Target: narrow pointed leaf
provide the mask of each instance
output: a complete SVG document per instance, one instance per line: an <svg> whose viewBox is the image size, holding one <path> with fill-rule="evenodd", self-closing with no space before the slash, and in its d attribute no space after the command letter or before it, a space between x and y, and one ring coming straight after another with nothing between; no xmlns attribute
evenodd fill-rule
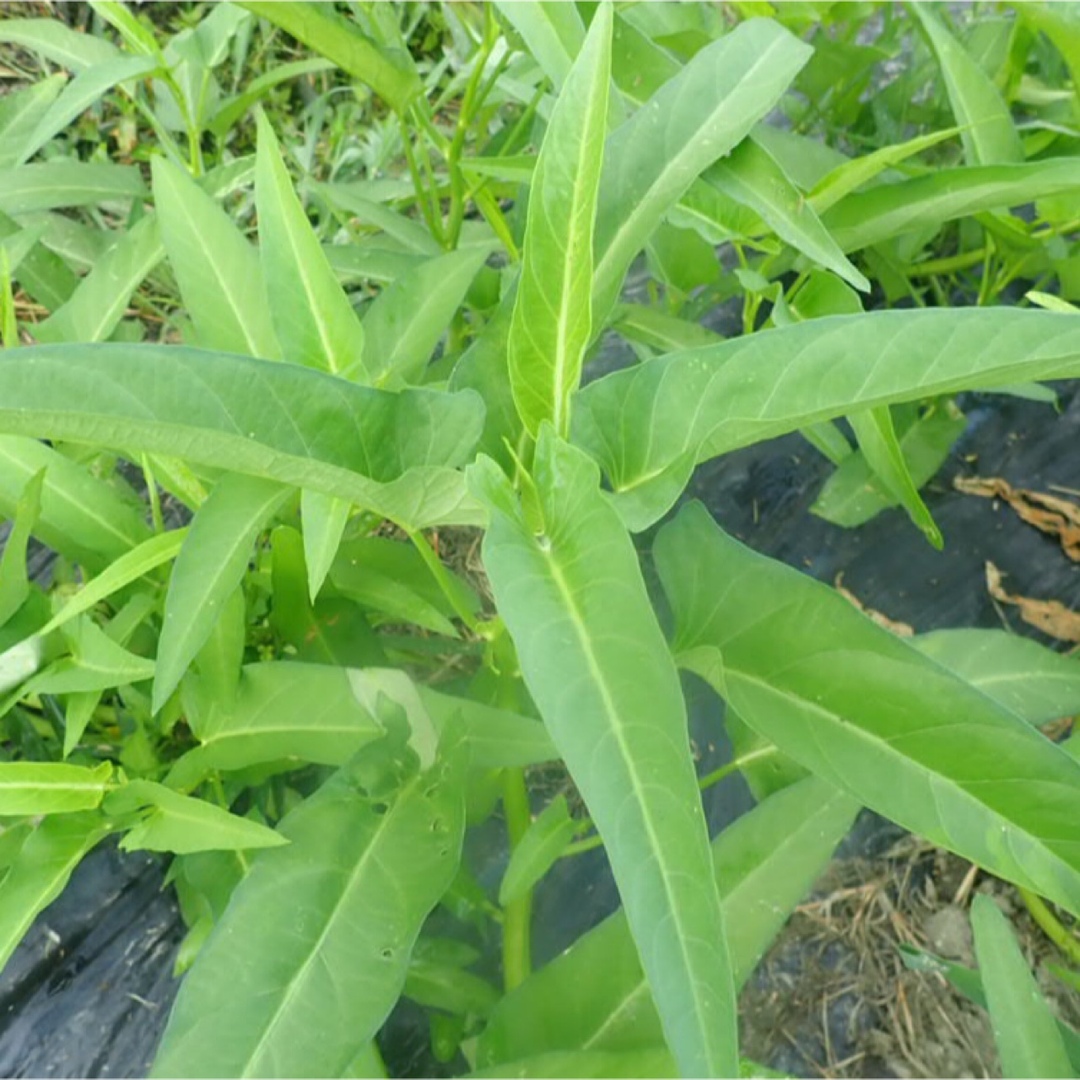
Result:
<svg viewBox="0 0 1080 1080"><path fill-rule="evenodd" d="M309 596L313 604L323 584L336 555L351 512L350 502L305 489L301 497L301 509L305 562L307 567Z"/></svg>
<svg viewBox="0 0 1080 1080"><path fill-rule="evenodd" d="M110 831L99 813L86 812L48 816L26 840L8 872L0 883L0 970L4 967L40 912L60 894L78 863Z"/></svg>
<svg viewBox="0 0 1080 1080"><path fill-rule="evenodd" d="M506 478L489 459L482 459L471 477L490 507L492 520L484 542L484 562L499 609L513 637L527 686L603 837L640 954L673 1052L688 1075L732 1075L737 1067L734 997L719 900L712 880L706 828L689 748L681 687L647 596L631 540L601 492L595 466L544 427L537 447L535 473L543 532L537 535L524 518Z"/></svg>
<svg viewBox="0 0 1080 1080"><path fill-rule="evenodd" d="M63 74L54 74L14 92L7 93L0 101L0 168L8 168L20 163L21 152L41 118L47 111L67 81Z"/></svg>
<svg viewBox="0 0 1080 1080"><path fill-rule="evenodd" d="M231 473L218 482L205 503L197 511L172 570L157 655L152 708L157 713L176 687L185 671L206 640L228 598L238 586L248 566L256 538L292 492L277 482Z"/></svg>
<svg viewBox="0 0 1080 1080"><path fill-rule="evenodd" d="M25 762L2 762L0 766L0 815L9 816L63 813L94 809L99 806L106 792L113 770L112 764L105 762L95 768L64 764Z"/></svg>
<svg viewBox="0 0 1080 1080"><path fill-rule="evenodd" d="M360 1047L375 1035L403 989L411 951L424 920L452 880L460 855L464 821L463 778L459 765L442 760L429 771L405 780L399 790L383 799L366 794L359 765L347 766L284 820L279 830L289 845L261 853L235 891L228 908L185 979L151 1074L158 1077L340 1075Z"/></svg>
<svg viewBox="0 0 1080 1080"><path fill-rule="evenodd" d="M80 693L102 690L152 679L154 672L154 662L132 653L111 638L89 618L83 617L65 631L65 636L74 655L58 661L34 677L24 692L59 694Z"/></svg>
<svg viewBox="0 0 1080 1080"><path fill-rule="evenodd" d="M102 808L108 816L123 816L139 810L147 811L142 819L127 832L120 845L123 850L162 851L183 854L213 850L242 850L282 846L288 842L282 835L255 821L235 815L206 801L185 796L152 781L134 780L109 793Z"/></svg>
<svg viewBox="0 0 1080 1080"><path fill-rule="evenodd" d="M779 237L809 259L834 272L857 289L869 292L870 282L845 256L822 223L815 211L764 147L752 137L745 140L724 160L713 166L706 175L706 180L732 199L756 212Z"/></svg>
<svg viewBox="0 0 1080 1080"><path fill-rule="evenodd" d="M697 53L678 75L666 82L632 117L613 132L606 143L594 242L594 331L599 330L615 302L628 268L666 213L704 170L737 145L776 103L811 55L811 48L770 19L750 19Z"/></svg>
<svg viewBox="0 0 1080 1080"><path fill-rule="evenodd" d="M976 953L984 992L1004 1076L1018 1078L1066 1078L1075 1076L1054 1016L1024 958L1009 922L989 896L979 893L972 903L971 919Z"/></svg>
<svg viewBox="0 0 1080 1080"><path fill-rule="evenodd" d="M1023 162L1024 156L1021 141L1006 104L993 81L950 32L932 9L920 4L912 4L908 9L922 26L940 65L953 114L958 125L967 163L971 165L991 165Z"/></svg>
<svg viewBox="0 0 1080 1080"><path fill-rule="evenodd" d="M889 311L817 319L663 357L594 382L580 392L574 406L574 438L603 464L618 498L627 492L642 496L654 479L659 488L667 470L687 454L697 463L736 448L868 408L959 391L1080 375L1080 319L1065 314L1004 309L982 310ZM672 504L682 488L670 487L653 509L655 519ZM629 434L648 422L649 440Z"/></svg>
<svg viewBox="0 0 1080 1080"><path fill-rule="evenodd" d="M363 359L364 336L359 319L327 259L293 188L270 123L260 112L258 160L256 170L256 202L259 216L260 254L274 327L285 359L336 374L343 374L362 382L368 381Z"/></svg>
<svg viewBox="0 0 1080 1080"><path fill-rule="evenodd" d="M516 3L495 0L495 7L520 36L557 91L561 89L585 40L586 30L580 14L574 5L546 2Z"/></svg>
<svg viewBox="0 0 1080 1080"><path fill-rule="evenodd" d="M530 189L522 265L508 344L511 385L519 415L534 437L543 421L550 420L559 434L566 435L569 423L569 399L579 382L583 357L591 332L591 284L593 271L593 233L602 160L610 74L611 7L601 5L556 104L540 152Z"/></svg>
<svg viewBox="0 0 1080 1080"><path fill-rule="evenodd" d="M26 214L34 211L117 202L125 202L146 197L148 193L137 167L122 165L90 163L64 160L49 163L22 165L0 171L0 209L6 214Z"/></svg>
<svg viewBox="0 0 1080 1080"><path fill-rule="evenodd" d="M477 1066L486 1068L556 1050L628 1052L654 1047L663 1040L659 1019L636 953L624 912L618 912L584 935L565 952L530 977L497 1006L477 1046ZM792 910L807 894L851 824L858 808L852 799L816 778L808 778L772 795L720 833L712 845L715 880L720 891L727 924L736 986L742 987Z"/></svg>
<svg viewBox="0 0 1080 1080"><path fill-rule="evenodd" d="M78 31L56 18L11 18L0 23L0 41L21 46L75 72L80 72L94 65L109 63L122 55L116 47L102 37Z"/></svg>
<svg viewBox="0 0 1080 1080"><path fill-rule="evenodd" d="M194 322L200 346L269 359L278 359L281 352L272 326L271 311L258 254L218 204L179 167L158 156L152 162L154 196L160 223L162 240L188 312Z"/></svg>
<svg viewBox="0 0 1080 1080"><path fill-rule="evenodd" d="M34 347L8 351L0 361L0 431L92 443L126 452L139 449L218 467L226 461L232 470L336 495L416 529L440 521L478 522L478 508L466 497L461 475L452 469L467 459L480 433L484 406L476 394L410 390L395 394L364 388L300 367L175 346L79 345Z"/></svg>
<svg viewBox="0 0 1080 1080"><path fill-rule="evenodd" d="M122 497L119 491L94 475L86 468L36 439L15 435L0 435L0 514L13 518L21 494L32 476L44 468L45 480L41 493L41 510L32 534L55 551L92 570L103 567L149 537L150 531L136 505Z"/></svg>
<svg viewBox="0 0 1080 1080"><path fill-rule="evenodd" d="M383 290L369 308L363 321L367 361L366 366L374 385L392 387L420 381L426 366L443 334L461 305L470 286L487 257L486 249L463 249L426 260L397 278Z"/></svg>
<svg viewBox="0 0 1080 1080"><path fill-rule="evenodd" d="M749 726L804 766L897 823L1015 883L1038 892L1071 911L1080 913L1080 764L1020 719L864 616L833 590L746 548L720 531L699 504L693 504L660 533L656 547L657 564L676 616L679 661L708 680Z"/></svg>
<svg viewBox="0 0 1080 1080"><path fill-rule="evenodd" d="M28 544L41 510L41 494L46 470L40 470L30 478L18 499L10 530L4 540L2 554L0 558L0 626L4 625L26 601L30 594L30 584L27 568L27 554Z"/></svg>
<svg viewBox="0 0 1080 1080"><path fill-rule="evenodd" d="M133 293L164 256L156 218L149 214L121 236L101 255L88 275L82 280L70 299L48 319L34 327L34 337L41 342L93 342L107 340L123 317Z"/></svg>
<svg viewBox="0 0 1080 1080"><path fill-rule="evenodd" d="M565 796L559 794L530 825L513 851L499 888L499 904L504 907L532 888L547 872L574 838L579 825L569 816Z"/></svg>

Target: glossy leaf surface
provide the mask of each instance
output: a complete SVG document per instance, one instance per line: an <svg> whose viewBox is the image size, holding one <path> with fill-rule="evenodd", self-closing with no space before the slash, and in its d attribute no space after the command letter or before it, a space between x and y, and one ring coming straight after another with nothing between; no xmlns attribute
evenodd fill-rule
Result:
<svg viewBox="0 0 1080 1080"><path fill-rule="evenodd" d="M64 764L11 761L0 763L0 814L7 816L61 813L93 809L100 805L112 774L112 764L105 762L95 768Z"/></svg>
<svg viewBox="0 0 1080 1080"><path fill-rule="evenodd" d="M926 658L906 642L874 624L833 590L746 548L722 532L699 504L693 504L659 534L655 551L658 567L676 617L679 662L708 680L747 724L804 766L902 826L1074 911L1080 910L1080 765L1021 719Z"/></svg>
<svg viewBox="0 0 1080 1080"><path fill-rule="evenodd" d="M631 540L599 489L597 468L543 427L534 465L539 505L521 510L505 476L486 458L475 467L470 481L490 507L492 519L482 553L499 610L513 636L525 681L605 843L634 936L672 1048L683 1069L691 1075L734 1072L736 1055L734 998L719 900L712 883L706 829L689 749L681 687L647 597Z"/></svg>

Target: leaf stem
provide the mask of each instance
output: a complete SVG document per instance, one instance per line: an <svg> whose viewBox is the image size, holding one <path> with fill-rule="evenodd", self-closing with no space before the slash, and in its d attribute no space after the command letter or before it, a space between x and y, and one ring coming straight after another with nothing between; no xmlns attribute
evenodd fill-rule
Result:
<svg viewBox="0 0 1080 1080"><path fill-rule="evenodd" d="M424 535L419 532L407 531L410 540L418 551L444 595L456 614L471 631L476 632L478 625L476 618L463 601L459 592L454 589L452 580L447 569L437 555Z"/></svg>
<svg viewBox="0 0 1080 1080"><path fill-rule="evenodd" d="M1071 963L1080 964L1080 942L1060 921L1041 897L1023 887L1018 887L1019 894L1032 917L1050 940L1064 953Z"/></svg>
<svg viewBox="0 0 1080 1080"><path fill-rule="evenodd" d="M530 931L532 900L532 888L506 905L503 911L503 970L505 991L509 992L524 981L531 972L531 938ZM515 849L529 827L531 816L523 769L509 768L503 772L503 805L511 851Z"/></svg>

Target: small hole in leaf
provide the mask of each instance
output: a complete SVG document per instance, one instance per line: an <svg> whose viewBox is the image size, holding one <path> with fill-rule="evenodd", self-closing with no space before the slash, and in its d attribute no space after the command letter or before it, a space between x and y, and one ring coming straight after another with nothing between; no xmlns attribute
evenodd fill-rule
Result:
<svg viewBox="0 0 1080 1080"><path fill-rule="evenodd" d="M372 805L372 809L375 814L381 816L387 812L389 808L387 803L383 802L378 802L373 804Z"/></svg>
<svg viewBox="0 0 1080 1080"><path fill-rule="evenodd" d="M383 959L388 961L393 959L394 953L391 948L383 948L380 954Z"/></svg>
<svg viewBox="0 0 1080 1080"><path fill-rule="evenodd" d="M432 820L430 828L433 833L437 833L445 831L445 825L442 819L437 817Z"/></svg>

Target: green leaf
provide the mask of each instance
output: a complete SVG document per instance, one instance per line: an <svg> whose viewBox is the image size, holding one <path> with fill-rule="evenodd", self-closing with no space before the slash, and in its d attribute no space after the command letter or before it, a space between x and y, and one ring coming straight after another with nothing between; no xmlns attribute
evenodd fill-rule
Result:
<svg viewBox="0 0 1080 1080"><path fill-rule="evenodd" d="M19 496L10 530L4 540L2 556L0 556L0 626L4 626L30 596L30 583L26 565L28 543L41 511L41 494L46 472L43 468L32 476Z"/></svg>
<svg viewBox="0 0 1080 1080"><path fill-rule="evenodd" d="M118 558L70 598L38 632L39 636L44 636L94 607L104 599L147 574L152 570L177 556L189 531L184 528L154 536Z"/></svg>
<svg viewBox="0 0 1080 1080"><path fill-rule="evenodd" d="M244 2L239 5L279 27L302 43L333 62L348 74L369 86L398 113L403 113L422 88L415 66L407 53L375 43L363 34L355 22L346 20L329 10L303 2L282 2Z"/></svg>
<svg viewBox="0 0 1080 1080"><path fill-rule="evenodd" d="M887 405L853 412L847 416L859 443L864 460L894 500L904 507L911 519L936 549L941 550L945 544L942 535L920 496L910 472L894 427L891 413Z"/></svg>
<svg viewBox="0 0 1080 1080"><path fill-rule="evenodd" d="M500 884L498 902L504 908L534 886L548 871L573 839L579 824L570 817L564 795L558 795L530 825L515 848Z"/></svg>
<svg viewBox="0 0 1080 1080"><path fill-rule="evenodd" d="M586 38L586 30L579 11L572 5L548 2L514 3L495 0L495 7L522 39L544 73L550 80L557 91L561 90Z"/></svg>
<svg viewBox="0 0 1080 1080"><path fill-rule="evenodd" d="M383 729L359 701L346 670L330 666L280 661L246 666L242 671L233 705L226 709L211 698L205 713L199 716L195 730L201 744L178 760L167 778L170 787L181 790L193 790L211 770L234 770L281 760L340 766L349 760L361 747L381 736Z"/></svg>
<svg viewBox="0 0 1080 1080"><path fill-rule="evenodd" d="M224 604L238 586L248 566L256 538L292 492L273 481L230 473L217 483L206 502L197 511L172 569L158 648L151 709L155 714L172 694L189 665L210 634Z"/></svg>
<svg viewBox="0 0 1080 1080"><path fill-rule="evenodd" d="M158 66L154 58L123 56L87 68L68 83L26 139L14 164L21 165L96 102L100 97L119 83L149 75Z"/></svg>
<svg viewBox="0 0 1080 1080"><path fill-rule="evenodd" d="M207 125L207 130L221 140L235 127L248 110L265 96L273 88L283 82L306 75L322 73L335 67L329 61L317 58L309 58L277 66L261 74L247 83L243 92L230 98L219 106Z"/></svg>
<svg viewBox="0 0 1080 1080"><path fill-rule="evenodd" d="M1024 157L1022 145L1008 108L993 80L967 52L931 9L919 4L912 4L908 9L919 22L938 60L953 113L958 126L968 165L991 165L1023 162Z"/></svg>
<svg viewBox="0 0 1080 1080"><path fill-rule="evenodd" d="M1043 724L1080 712L1080 663L1077 659L1059 654L1033 640L999 630L977 629L954 629L917 635L911 642L919 651L1032 724Z"/></svg>
<svg viewBox="0 0 1080 1080"><path fill-rule="evenodd" d="M394 387L421 380L426 366L440 339L463 301L470 286L487 257L487 248L460 250L426 260L397 278L383 290L369 308L363 320L366 342L367 368L375 385Z"/></svg>
<svg viewBox="0 0 1080 1080"><path fill-rule="evenodd" d="M0 883L0 970L4 967L40 912L60 894L78 863L110 831L98 813L75 813L47 817L26 840L8 872Z"/></svg>
<svg viewBox="0 0 1080 1080"><path fill-rule="evenodd" d="M750 19L702 50L606 140L594 245L593 329L598 332L615 302L628 268L662 218L704 170L737 145L774 106L812 53L809 47L770 19Z"/></svg>
<svg viewBox="0 0 1080 1080"><path fill-rule="evenodd" d="M483 417L482 401L472 393L447 394L429 390L408 390L396 394L359 387L301 367L175 346L77 345L32 347L9 351L0 362L0 431L94 443L123 451L140 450L175 456L219 468L224 461L233 470L339 496L414 529L441 522L477 523L479 510L466 498L461 475L450 470L469 457L478 437Z"/></svg>
<svg viewBox="0 0 1080 1080"><path fill-rule="evenodd" d="M280 358L280 348L274 332L270 305L257 253L213 198L206 194L183 170L162 157L152 159L153 188L164 246L180 287L182 298L195 326L200 346L270 359Z"/></svg>
<svg viewBox="0 0 1080 1080"><path fill-rule="evenodd" d="M655 551L658 567L676 616L679 662L708 680L748 725L804 766L897 823L1015 883L1038 892L1072 911L1080 911L1080 765L1021 719L865 617L835 591L763 556L756 555L723 533L699 504L693 504L659 534Z"/></svg>
<svg viewBox="0 0 1080 1080"><path fill-rule="evenodd" d="M304 490L301 494L301 515L303 526L304 552L308 576L309 598L314 602L324 582L337 553L352 509L350 502L321 494L311 490Z"/></svg>
<svg viewBox="0 0 1080 1080"><path fill-rule="evenodd" d="M288 843L286 838L256 821L237 816L200 799L189 798L159 784L145 780L132 780L109 793L102 808L108 816L121 817L145 810L149 811L126 834L119 845L124 851L145 850L187 854L211 850L240 850L275 847Z"/></svg>
<svg viewBox="0 0 1080 1080"><path fill-rule="evenodd" d="M0 42L19 45L75 72L80 72L94 65L107 64L121 55L118 49L103 37L81 32L54 18L11 18L0 23Z"/></svg>
<svg viewBox="0 0 1080 1080"><path fill-rule="evenodd" d="M971 919L979 968L1004 1076L1012 1077L1071 1077L1075 1076L1053 1014L1042 994L1014 937L1010 924L989 896L978 893L972 903Z"/></svg>
<svg viewBox="0 0 1080 1080"><path fill-rule="evenodd" d="M577 387L592 327L590 287L593 273L592 242L603 153L610 73L611 7L601 5L557 101L543 141L530 188L522 263L508 344L508 358L512 391L519 415L534 437L543 421L550 420L561 436L568 432L570 395Z"/></svg>
<svg viewBox="0 0 1080 1080"><path fill-rule="evenodd" d="M371 791L363 763L375 746L337 774L282 822L279 831L290 845L260 853L234 893L226 913L185 979L151 1074L157 1077L339 1075L360 1047L375 1035L403 989L411 951L424 920L453 879L459 860L464 823L463 776L458 755L443 758L430 771L403 778L396 792Z"/></svg>
<svg viewBox="0 0 1080 1080"><path fill-rule="evenodd" d="M736 1068L735 1005L719 900L711 880L707 833L688 743L682 691L647 596L631 540L601 492L596 467L544 425L536 450L535 477L543 530L538 536L524 518L507 479L488 458L475 465L469 479L491 508L491 522L482 553L496 601L516 646L526 684L603 838L672 1051L687 1075L732 1074Z"/></svg>
<svg viewBox="0 0 1080 1080"><path fill-rule="evenodd" d="M976 166L937 170L927 175L878 186L848 195L821 216L823 224L843 251L849 252L873 245L904 232L931 227L938 228L947 221L989 210L1003 209L1053 195L1080 190L1080 163L1073 157L1010 165Z"/></svg>
<svg viewBox="0 0 1080 1080"><path fill-rule="evenodd" d="M6 93L0 101L0 168L8 168L19 163L21 152L39 122L66 83L66 77L61 74L54 74L13 92Z"/></svg>
<svg viewBox="0 0 1080 1080"><path fill-rule="evenodd" d="M466 1074L469 1080L484 1078L625 1078L651 1077L660 1078L681 1076L668 1050L661 1048L652 1047L630 1052L571 1050L543 1053L531 1058L515 1060L489 1069L479 1069Z"/></svg>
<svg viewBox="0 0 1080 1080"><path fill-rule="evenodd" d="M105 762L95 768L53 763L19 762L1 762L0 767L0 815L6 816L63 813L94 809L99 806L109 786L113 770L111 763Z"/></svg>
<svg viewBox="0 0 1080 1080"><path fill-rule="evenodd" d="M755 211L777 235L803 255L832 271L856 288L868 293L871 283L852 265L829 234L812 207L791 181L777 162L754 138L746 138L727 158L710 167L705 179L731 198Z"/></svg>
<svg viewBox="0 0 1080 1080"><path fill-rule="evenodd" d="M260 252L274 326L285 359L365 382L369 381L363 360L364 335L359 319L326 258L304 210L295 193L270 123L261 112L258 119L259 148L256 170L256 202L259 218Z"/></svg>
<svg viewBox="0 0 1080 1080"><path fill-rule="evenodd" d="M620 911L578 939L569 949L533 975L498 1004L477 1044L477 1066L484 1069L551 1051L638 1052L657 1046L663 1039L660 1025L624 914ZM816 778L808 778L771 796L722 831L712 844L714 876L723 901L736 987L743 985L795 906L804 898L854 819L858 807L849 797Z"/></svg>
<svg viewBox="0 0 1080 1080"><path fill-rule="evenodd" d="M881 511L896 504L896 500L873 475L865 457L859 452L848 452L835 473L828 479L811 508L811 512L837 525L852 527L865 523ZM953 444L966 427L966 418L948 405L933 408L925 415L915 419L900 435L899 443L913 483L919 489L930 480L944 463Z"/></svg>
<svg viewBox="0 0 1080 1080"><path fill-rule="evenodd" d="M35 439L15 436L0 436L0 514L10 518L15 516L18 500L30 479L42 469L46 470L40 514L34 528L34 535L59 553L95 571L146 539L150 533L139 510L107 483L91 474L89 470Z"/></svg>
<svg viewBox="0 0 1080 1080"><path fill-rule="evenodd" d="M1071 377L1080 374L1080 319L1057 313L1002 309L881 311L816 319L660 358L594 382L579 393L574 406L574 439L604 465L618 500L631 493L641 499L653 485L666 497L652 507L655 521L682 490L664 486L665 472L687 456L698 463L730 450L867 408L926 398L967 388L988 389L1021 381ZM649 439L639 438L644 424L648 425Z"/></svg>
<svg viewBox="0 0 1080 1080"><path fill-rule="evenodd" d="M636 304L624 304L615 309L613 328L628 340L663 353L705 346L722 340L722 336L705 326L669 314L659 309Z"/></svg>
<svg viewBox="0 0 1080 1080"><path fill-rule="evenodd" d="M124 315L133 293L164 256L156 218L148 215L116 239L98 260L88 275L82 280L70 299L48 319L33 328L34 337L41 342L92 342L106 340L113 332Z"/></svg>
<svg viewBox="0 0 1080 1080"><path fill-rule="evenodd" d="M0 209L6 214L25 214L34 211L144 199L148 194L137 168L123 165L89 163L64 160L50 163L23 165L0 170Z"/></svg>
<svg viewBox="0 0 1080 1080"><path fill-rule="evenodd" d="M154 676L154 662L131 653L110 637L89 618L81 617L73 627L65 628L65 636L74 656L59 660L35 676L24 689L24 693L72 694L103 690L147 680Z"/></svg>

